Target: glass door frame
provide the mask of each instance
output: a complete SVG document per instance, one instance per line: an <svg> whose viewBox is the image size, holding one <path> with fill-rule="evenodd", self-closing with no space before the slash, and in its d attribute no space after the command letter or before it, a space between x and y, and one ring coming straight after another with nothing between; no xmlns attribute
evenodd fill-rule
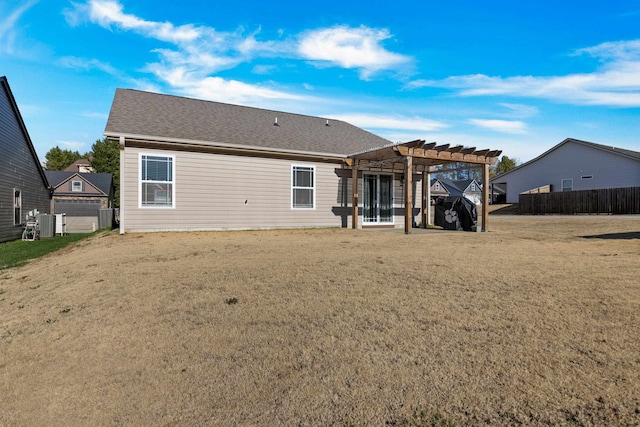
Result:
<svg viewBox="0 0 640 427"><path fill-rule="evenodd" d="M362 225L394 225L394 173L363 173L362 180L362 192L363 196L362 205ZM372 186L366 184L371 179L375 179ZM385 184L389 192L385 192L383 188ZM372 189L376 194L371 194ZM382 200L385 196L386 200Z"/></svg>

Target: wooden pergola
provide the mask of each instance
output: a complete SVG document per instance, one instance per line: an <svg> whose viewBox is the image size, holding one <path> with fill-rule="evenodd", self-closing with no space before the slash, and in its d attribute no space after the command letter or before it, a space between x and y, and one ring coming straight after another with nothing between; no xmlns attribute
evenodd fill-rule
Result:
<svg viewBox="0 0 640 427"><path fill-rule="evenodd" d="M489 166L496 163L502 151L486 149L478 150L474 147L438 145L434 142L428 144L423 140L417 140L409 142L387 145L350 155L346 160L347 165L352 168L352 228L356 229L358 225L358 171L374 169L403 172L405 177L404 190L405 222L405 235L412 232L413 206L413 173L422 173L422 224L426 229L430 213L430 174L435 171L435 167L443 164L460 162L482 167L482 231L487 231L488 221L489 189Z"/></svg>

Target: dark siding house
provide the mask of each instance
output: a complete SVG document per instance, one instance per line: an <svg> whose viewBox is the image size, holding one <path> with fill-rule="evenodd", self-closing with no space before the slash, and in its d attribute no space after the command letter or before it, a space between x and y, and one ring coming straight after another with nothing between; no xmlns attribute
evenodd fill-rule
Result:
<svg viewBox="0 0 640 427"><path fill-rule="evenodd" d="M0 219L0 242L14 240L21 237L27 213L36 209L41 213L49 213L51 196L49 185L34 148L6 78L0 75L0 154Z"/></svg>

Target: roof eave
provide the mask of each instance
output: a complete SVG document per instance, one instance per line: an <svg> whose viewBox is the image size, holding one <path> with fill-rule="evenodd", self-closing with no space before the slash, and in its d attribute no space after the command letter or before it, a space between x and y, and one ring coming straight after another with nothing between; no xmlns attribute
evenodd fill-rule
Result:
<svg viewBox="0 0 640 427"><path fill-rule="evenodd" d="M254 154L270 155L274 157L279 157L279 155L291 155L304 157L343 160L347 158L347 154L330 153L322 152L311 152L307 151L278 148L236 144L213 141L207 141L155 136L105 131L104 134L108 139L120 139L122 136L125 140L125 145L127 140L143 142L150 145L157 144L175 144L176 149L188 147L195 148L200 147L204 149L214 149L218 148L223 149Z"/></svg>

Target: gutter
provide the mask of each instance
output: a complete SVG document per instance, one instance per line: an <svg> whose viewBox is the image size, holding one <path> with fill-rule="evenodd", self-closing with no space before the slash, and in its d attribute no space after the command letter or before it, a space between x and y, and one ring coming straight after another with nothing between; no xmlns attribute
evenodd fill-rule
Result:
<svg viewBox="0 0 640 427"><path fill-rule="evenodd" d="M127 134L112 132L105 132L104 134L108 139L120 141L122 150L125 146L152 147L174 150L207 152L223 154L229 154L264 157L276 157L285 158L317 160L328 162L342 163L348 156L344 154L317 152L312 152L300 150L234 144L175 138L156 137L147 135Z"/></svg>

